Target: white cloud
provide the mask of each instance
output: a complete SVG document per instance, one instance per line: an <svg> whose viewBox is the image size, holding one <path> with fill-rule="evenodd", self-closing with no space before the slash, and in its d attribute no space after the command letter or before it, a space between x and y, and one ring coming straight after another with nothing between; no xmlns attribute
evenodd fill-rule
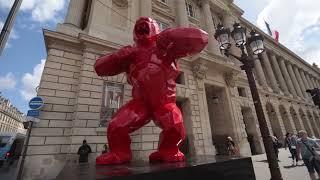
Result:
<svg viewBox="0 0 320 180"><path fill-rule="evenodd" d="M272 28L280 32L280 42L299 55L307 61L312 64L314 61L316 64L320 64L320 48L319 44L313 41L320 41L320 13L319 9L320 5L320 1L316 0L303 0L305 1L297 0L269 0L268 4L265 7L262 12L258 15L257 24L260 28L266 30L264 20L268 21ZM309 36L312 35L312 38Z"/></svg>
<svg viewBox="0 0 320 180"><path fill-rule="evenodd" d="M0 91L9 90L14 89L16 84L16 80L14 76L10 71L9 73L8 73L4 76L1 77L0 75Z"/></svg>
<svg viewBox="0 0 320 180"><path fill-rule="evenodd" d="M42 59L40 64L38 64L33 68L33 72L31 73L25 73L23 76L21 80L22 82L22 88L20 91L21 94L24 99L28 101L29 100L36 95L36 87L39 85L41 77L44 67L45 63L45 59Z"/></svg>
<svg viewBox="0 0 320 180"><path fill-rule="evenodd" d="M65 4L70 0L23 0L20 9L25 12L30 12L31 10L31 16L32 20L43 23L44 22L53 21L57 21L60 17L58 16L60 16L59 12L65 7ZM12 7L14 0L0 0L0 8L4 9L8 9Z"/></svg>
<svg viewBox="0 0 320 180"><path fill-rule="evenodd" d="M50 20L54 20L56 21L58 17L58 12L62 10L63 9L65 4L65 0L42 0L41 3L36 4L36 5L32 12L32 16L33 20L41 22L44 22Z"/></svg>

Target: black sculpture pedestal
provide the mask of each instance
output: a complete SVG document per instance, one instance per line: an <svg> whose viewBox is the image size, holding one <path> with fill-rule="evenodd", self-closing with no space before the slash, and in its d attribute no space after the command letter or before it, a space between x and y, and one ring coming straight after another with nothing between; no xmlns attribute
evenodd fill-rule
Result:
<svg viewBox="0 0 320 180"><path fill-rule="evenodd" d="M83 164L75 165L67 164L56 179L59 180L121 180L135 179L166 180L173 179L177 180L184 179L198 179L196 178L215 180L256 180L252 163L252 162L250 157L238 157L230 158L232 157L209 156L197 156L188 158L185 162L169 163L161 163L151 164L148 162L138 161L123 165L101 166L97 166L94 164Z"/></svg>

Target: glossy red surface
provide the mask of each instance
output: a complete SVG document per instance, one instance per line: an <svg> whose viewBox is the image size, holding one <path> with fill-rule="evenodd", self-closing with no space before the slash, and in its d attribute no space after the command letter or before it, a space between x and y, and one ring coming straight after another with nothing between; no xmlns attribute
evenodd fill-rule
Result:
<svg viewBox="0 0 320 180"><path fill-rule="evenodd" d="M194 28L170 28L160 32L157 24L153 19L146 17L141 17L136 23L134 29L134 38L135 44L132 46L126 46L111 54L106 55L98 59L94 65L96 73L100 76L112 76L121 73L126 73L128 81L133 87L132 93L133 99L125 105L115 114L110 123L107 130L107 136L110 149L110 152L102 155L96 158L96 164L120 164L130 161L132 157L130 146L131 141L129 134L153 120L162 130L160 136L158 150L149 156L150 161L156 161L175 162L184 160L184 154L179 151L179 145L185 138L185 133L182 116L180 111L176 104L176 85L175 80L179 74L179 70L177 64L179 58L198 53L202 51L208 43L208 35L205 31Z"/></svg>

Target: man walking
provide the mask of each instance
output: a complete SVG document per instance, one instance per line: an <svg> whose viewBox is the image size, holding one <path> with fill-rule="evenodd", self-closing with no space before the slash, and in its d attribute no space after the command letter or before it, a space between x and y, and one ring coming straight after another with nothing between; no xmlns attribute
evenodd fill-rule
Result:
<svg viewBox="0 0 320 180"><path fill-rule="evenodd" d="M89 162L88 161L88 154L92 152L91 147L87 144L86 140L83 140L83 142L82 146L79 147L77 155L78 153L79 155L79 163Z"/></svg>
<svg viewBox="0 0 320 180"><path fill-rule="evenodd" d="M316 152L313 150L320 148L318 144L312 139L307 136L307 132L303 130L299 131L298 135L300 139L298 140L297 147L298 154L300 154L301 152L302 159L304 163L308 170L311 180L315 180L317 179L315 174L315 170L316 171L319 177L320 171L320 165L319 160L316 160L315 156L317 156Z"/></svg>

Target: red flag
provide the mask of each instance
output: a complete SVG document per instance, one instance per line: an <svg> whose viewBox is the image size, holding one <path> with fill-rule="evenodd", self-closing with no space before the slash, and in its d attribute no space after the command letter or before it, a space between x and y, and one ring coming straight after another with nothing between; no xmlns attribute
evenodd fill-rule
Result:
<svg viewBox="0 0 320 180"><path fill-rule="evenodd" d="M275 42L279 42L279 32L275 30L274 33L274 39L277 41Z"/></svg>

